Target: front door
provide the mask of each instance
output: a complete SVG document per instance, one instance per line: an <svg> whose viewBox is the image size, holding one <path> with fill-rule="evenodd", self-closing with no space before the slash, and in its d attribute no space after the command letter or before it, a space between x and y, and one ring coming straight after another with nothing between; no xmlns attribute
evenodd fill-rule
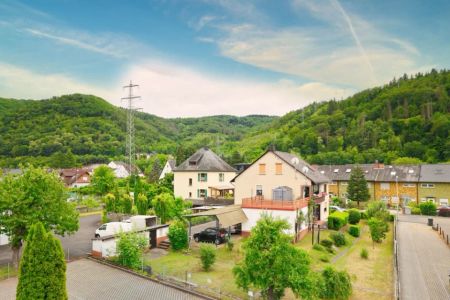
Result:
<svg viewBox="0 0 450 300"><path fill-rule="evenodd" d="M151 230L150 233L150 247L151 249L157 247L157 230Z"/></svg>

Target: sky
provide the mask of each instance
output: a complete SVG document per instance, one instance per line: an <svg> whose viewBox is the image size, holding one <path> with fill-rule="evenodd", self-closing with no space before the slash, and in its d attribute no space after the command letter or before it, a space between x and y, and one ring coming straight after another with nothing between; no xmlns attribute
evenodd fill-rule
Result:
<svg viewBox="0 0 450 300"><path fill-rule="evenodd" d="M229 114L242 116L252 114L282 115L316 101L344 98L358 91L387 83L393 78L403 75L450 67L450 1L386 0L314 0L250 0L246 1L228 0L132 0L126 1L104 0L40 0L26 1L0 0L0 97L24 99L45 99L65 94L82 93L97 95L118 106L126 104L120 98L127 96L123 86L131 81L139 86L133 93L142 97L134 104L145 112L164 117L184 117Z"/></svg>

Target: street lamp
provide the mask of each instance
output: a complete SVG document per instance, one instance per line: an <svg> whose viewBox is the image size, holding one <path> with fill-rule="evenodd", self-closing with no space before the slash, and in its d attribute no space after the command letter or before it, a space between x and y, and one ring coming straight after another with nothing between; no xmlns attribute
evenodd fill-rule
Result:
<svg viewBox="0 0 450 300"><path fill-rule="evenodd" d="M397 218L398 220L399 210L399 206L400 202L398 190L398 176L396 176L396 189L397 205Z"/></svg>

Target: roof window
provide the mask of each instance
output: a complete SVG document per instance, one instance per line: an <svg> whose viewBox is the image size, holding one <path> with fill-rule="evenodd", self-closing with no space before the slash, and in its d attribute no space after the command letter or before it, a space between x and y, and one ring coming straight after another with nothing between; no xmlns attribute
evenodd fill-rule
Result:
<svg viewBox="0 0 450 300"><path fill-rule="evenodd" d="M334 169L334 173L338 173L339 169Z"/></svg>
<svg viewBox="0 0 450 300"><path fill-rule="evenodd" d="M346 169L346 173L350 173L351 171L351 169Z"/></svg>

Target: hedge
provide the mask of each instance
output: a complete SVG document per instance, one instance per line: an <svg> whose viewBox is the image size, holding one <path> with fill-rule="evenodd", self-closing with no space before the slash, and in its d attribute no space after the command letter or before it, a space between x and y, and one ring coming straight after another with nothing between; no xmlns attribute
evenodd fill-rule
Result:
<svg viewBox="0 0 450 300"><path fill-rule="evenodd" d="M354 237L359 237L360 235L360 227L357 225L350 225L349 230L348 228L348 233Z"/></svg>
<svg viewBox="0 0 450 300"><path fill-rule="evenodd" d="M348 214L349 213L336 211L329 215L328 220L328 228L334 230L338 230L344 226L348 223Z"/></svg>
<svg viewBox="0 0 450 300"><path fill-rule="evenodd" d="M330 238L333 240L334 244L338 247L346 245L347 242L344 234L340 232L337 232L330 234Z"/></svg>
<svg viewBox="0 0 450 300"><path fill-rule="evenodd" d="M428 202L424 202L420 203L419 207L422 215L427 215L432 216L436 215L436 213L437 207L435 203L430 201L426 201Z"/></svg>
<svg viewBox="0 0 450 300"><path fill-rule="evenodd" d="M325 247L327 248L331 248L333 244L333 242L329 239L324 239L320 241L320 244Z"/></svg>
<svg viewBox="0 0 450 300"><path fill-rule="evenodd" d="M359 210L355 209L350 209L348 212L348 222L353 225L358 224L361 218L361 214Z"/></svg>

